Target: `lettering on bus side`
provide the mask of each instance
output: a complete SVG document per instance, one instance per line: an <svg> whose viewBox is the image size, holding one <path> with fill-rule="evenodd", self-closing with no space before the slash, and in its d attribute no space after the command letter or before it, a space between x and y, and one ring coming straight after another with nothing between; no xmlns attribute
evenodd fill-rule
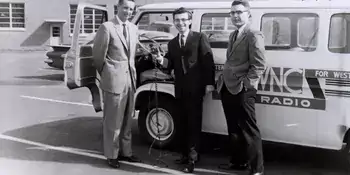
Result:
<svg viewBox="0 0 350 175"><path fill-rule="evenodd" d="M305 77L305 70L298 68L269 67L264 71L264 72L259 81L258 88L258 92L256 100L256 103L281 106L303 108L322 110L325 110L325 98L318 94L321 89L317 78L310 77L312 78ZM220 100L220 95L215 91L212 95L213 100ZM310 91L304 92L304 88L306 88L311 86ZM221 67L217 65L216 69L219 73Z"/></svg>
<svg viewBox="0 0 350 175"><path fill-rule="evenodd" d="M263 75L261 76L259 85L258 86L258 90L268 92L280 92L284 93L301 94L303 91L303 70L301 69L286 68L278 67L268 67L265 71Z"/></svg>

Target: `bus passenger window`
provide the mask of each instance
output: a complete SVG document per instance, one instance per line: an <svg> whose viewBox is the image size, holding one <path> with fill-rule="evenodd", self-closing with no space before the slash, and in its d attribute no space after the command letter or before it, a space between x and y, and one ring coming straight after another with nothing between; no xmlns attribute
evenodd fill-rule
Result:
<svg viewBox="0 0 350 175"><path fill-rule="evenodd" d="M319 18L317 14L291 13L270 13L262 16L261 23L261 31L263 32L265 39L265 49L268 50L291 51L297 51L308 52L316 50L317 40L318 34Z"/></svg>
<svg viewBox="0 0 350 175"><path fill-rule="evenodd" d="M264 33L265 41L265 45L272 46L289 46L291 41L290 34L291 23L289 19L284 17L264 17L262 20L262 32Z"/></svg>
<svg viewBox="0 0 350 175"><path fill-rule="evenodd" d="M212 14L204 14L202 17L201 22L201 26L200 31L205 34L206 34L209 40L209 42L212 48L226 48L228 47L228 43L229 37L232 31L233 31L237 28L231 23L230 17L228 13L214 13Z"/></svg>
<svg viewBox="0 0 350 175"><path fill-rule="evenodd" d="M318 17L303 17L299 19L298 24L298 45L306 51L314 51L316 48L317 41L318 27L319 26L318 22Z"/></svg>
<svg viewBox="0 0 350 175"><path fill-rule="evenodd" d="M350 53L350 46L349 42L350 40L347 29L350 23L350 14L343 13L341 14L335 14L331 17L330 28L329 38L328 47L330 52L337 53Z"/></svg>

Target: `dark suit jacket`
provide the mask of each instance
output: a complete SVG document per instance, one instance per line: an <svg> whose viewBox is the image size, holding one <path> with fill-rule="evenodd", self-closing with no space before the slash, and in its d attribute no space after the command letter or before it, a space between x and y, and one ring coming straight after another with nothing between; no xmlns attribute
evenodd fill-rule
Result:
<svg viewBox="0 0 350 175"><path fill-rule="evenodd" d="M205 85L215 85L215 68L214 64L213 55L208 39L205 34L197 32L190 31L187 38L184 49L181 49L179 43L179 35L178 35L168 43L168 52L165 57L166 59L167 65L166 67L170 69L174 69L175 79L175 97L180 99L183 94L194 96L201 97L205 95ZM188 73L184 74L181 59L183 58L187 72Z"/></svg>

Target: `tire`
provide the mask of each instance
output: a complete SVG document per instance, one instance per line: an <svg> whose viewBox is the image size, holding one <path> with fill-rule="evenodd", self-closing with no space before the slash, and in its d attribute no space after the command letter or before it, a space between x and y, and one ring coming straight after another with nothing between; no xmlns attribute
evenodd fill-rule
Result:
<svg viewBox="0 0 350 175"><path fill-rule="evenodd" d="M156 115L156 104L154 99L149 104L148 97L142 102L139 114L138 121L138 126L141 137L144 141L150 144L153 143L153 147L158 148L168 148L175 145L176 139L177 141L177 136L178 122L176 121L176 117L175 100L158 94L158 119L160 124L159 131L160 135L158 135L158 129L155 124L157 118Z"/></svg>
<svg viewBox="0 0 350 175"><path fill-rule="evenodd" d="M347 171L350 172L350 135L347 135L346 141L346 145L344 149L342 151L344 156L345 162L345 167L347 167Z"/></svg>
<svg viewBox="0 0 350 175"><path fill-rule="evenodd" d="M340 163L340 167L344 167L349 174L350 172L350 137L349 133L350 131L347 131L346 135L345 133L344 141L345 145L340 151L340 157L342 161Z"/></svg>

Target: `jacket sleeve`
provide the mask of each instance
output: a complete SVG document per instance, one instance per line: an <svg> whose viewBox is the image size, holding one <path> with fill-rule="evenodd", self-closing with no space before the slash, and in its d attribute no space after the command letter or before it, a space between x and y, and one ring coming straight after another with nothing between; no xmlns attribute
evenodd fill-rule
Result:
<svg viewBox="0 0 350 175"><path fill-rule="evenodd" d="M244 81L244 84L246 88L253 88L257 89L258 83L260 78L264 72L266 67L265 48L264 42L264 38L263 34L259 31L252 31L251 35L249 38L249 61L250 65L249 70L247 76Z"/></svg>
<svg viewBox="0 0 350 175"><path fill-rule="evenodd" d="M199 50L200 61L204 84L205 85L215 85L215 68L213 55L211 47L208 39L206 35L202 33L200 33Z"/></svg>
<svg viewBox="0 0 350 175"><path fill-rule="evenodd" d="M171 50L170 41L168 44L168 49L166 55L164 56L164 60L162 66L169 70L175 69L174 68L174 64L173 59L171 55Z"/></svg>
<svg viewBox="0 0 350 175"><path fill-rule="evenodd" d="M97 32L95 36L94 41L92 52L93 58L93 63L100 75L103 69L104 63L107 53L108 49L109 39L110 37L109 32L104 24L102 25L101 25Z"/></svg>

